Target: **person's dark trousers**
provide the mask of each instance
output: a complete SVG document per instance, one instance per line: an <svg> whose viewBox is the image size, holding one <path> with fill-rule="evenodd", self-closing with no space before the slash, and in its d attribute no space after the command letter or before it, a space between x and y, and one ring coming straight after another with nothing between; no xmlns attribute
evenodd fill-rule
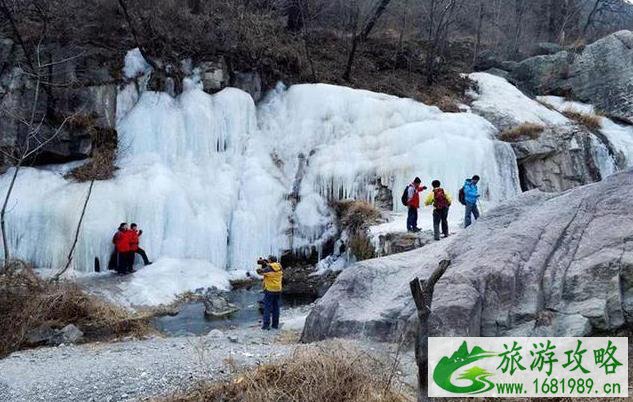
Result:
<svg viewBox="0 0 633 402"><path fill-rule="evenodd" d="M280 300L281 292L276 292L264 291L264 308L262 329L269 329L271 322L271 316L272 318L272 328L277 330L279 326L280 306Z"/></svg>
<svg viewBox="0 0 633 402"><path fill-rule="evenodd" d="M128 251L130 252L125 252L120 254L122 255L121 260L123 264L123 272L126 273L132 273L133 269L135 254L133 251Z"/></svg>
<svg viewBox="0 0 633 402"><path fill-rule="evenodd" d="M464 226L465 228L471 225L472 221L471 220L471 215L477 220L480 216L476 202L472 204L468 203L467 203L465 207L465 217Z"/></svg>
<svg viewBox="0 0 633 402"><path fill-rule="evenodd" d="M418 212L417 208L412 207L408 207L407 226L407 230L409 231L413 231L417 229L417 226Z"/></svg>
<svg viewBox="0 0 633 402"><path fill-rule="evenodd" d="M447 219L448 217L449 208L445 208L441 209L434 209L433 213L433 217L434 235L435 240L440 240L440 224L441 226L441 230L444 237L448 236L449 232Z"/></svg>
<svg viewBox="0 0 633 402"><path fill-rule="evenodd" d="M117 273L121 274L125 274L127 272L128 268L128 262L129 258L127 257L127 253L121 252L116 252L116 269Z"/></svg>
<svg viewBox="0 0 633 402"><path fill-rule="evenodd" d="M113 251L108 262L108 270L118 270L118 254L115 249Z"/></svg>
<svg viewBox="0 0 633 402"><path fill-rule="evenodd" d="M145 251L141 248L138 248L135 252L135 253L140 255L144 263L144 265L150 265L150 262Z"/></svg>

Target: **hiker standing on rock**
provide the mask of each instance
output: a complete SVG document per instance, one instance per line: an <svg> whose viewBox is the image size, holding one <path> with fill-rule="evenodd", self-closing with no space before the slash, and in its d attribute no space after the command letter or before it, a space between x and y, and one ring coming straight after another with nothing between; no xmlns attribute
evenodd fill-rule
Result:
<svg viewBox="0 0 633 402"><path fill-rule="evenodd" d="M140 236L143 234L143 230L138 230L138 227L136 223L132 223L130 226L130 231L129 235L130 241L130 250L132 254L132 263L134 258L135 254L139 254L143 261L145 266L153 264L149 260L146 253L143 249L139 247L140 240Z"/></svg>
<svg viewBox="0 0 633 402"><path fill-rule="evenodd" d="M441 226L443 237L448 237L449 233L448 222L447 220L450 206L452 201L450 195L442 188L439 180L433 180L432 185L433 189L426 199L424 204L427 206L434 205L433 218L434 236L435 240L440 240L440 223Z"/></svg>
<svg viewBox="0 0 633 402"><path fill-rule="evenodd" d="M475 175L470 179L466 179L465 183L460 192L460 201L465 207L465 217L464 226L465 228L471 225L471 215L477 220L480 215L477 205L478 200L480 196L478 192L477 185L480 179L479 175Z"/></svg>
<svg viewBox="0 0 633 402"><path fill-rule="evenodd" d="M281 265L274 256L270 256L268 260L261 258L256 262L260 266L256 271L258 274L263 276L264 298L264 308L262 330L269 330L271 325L271 316L272 318L272 329L279 329L280 304L280 300L282 288L282 281L283 273Z"/></svg>
<svg viewBox="0 0 633 402"><path fill-rule="evenodd" d="M407 232L418 232L422 229L417 228L418 210L420 206L420 200L419 193L427 189L427 186L421 186L421 179L417 176L412 183L408 185L402 197L402 203L408 207L407 224Z"/></svg>

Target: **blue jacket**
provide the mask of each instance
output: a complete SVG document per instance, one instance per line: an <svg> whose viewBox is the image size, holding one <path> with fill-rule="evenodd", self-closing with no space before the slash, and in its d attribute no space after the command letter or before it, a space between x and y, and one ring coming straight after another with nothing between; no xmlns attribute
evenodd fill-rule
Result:
<svg viewBox="0 0 633 402"><path fill-rule="evenodd" d="M464 192L465 200L467 204L476 204L478 198L479 198L478 190L477 185L472 183L471 179L467 179L465 182L464 187Z"/></svg>

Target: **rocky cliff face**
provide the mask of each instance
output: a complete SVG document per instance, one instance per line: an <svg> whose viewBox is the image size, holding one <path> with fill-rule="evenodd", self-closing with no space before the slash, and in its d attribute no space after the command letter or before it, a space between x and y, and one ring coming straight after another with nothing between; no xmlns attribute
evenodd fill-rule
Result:
<svg viewBox="0 0 633 402"><path fill-rule="evenodd" d="M545 191L562 191L581 185L598 181L614 171L603 162L608 156L609 150L602 140L586 127L571 120L558 111L548 107L526 96L504 78L484 73L473 73L469 77L478 84L478 89L473 94L472 111L483 116L499 129L499 137L510 141L516 155L523 190L538 189ZM523 125L530 125L539 129L530 136L521 136L509 139L505 138L509 131L520 129Z"/></svg>
<svg viewBox="0 0 633 402"><path fill-rule="evenodd" d="M512 70L511 77L522 88L536 94L550 94L568 96L596 106L601 112L633 124L633 31L619 31L603 38L587 46L581 52L563 51L550 55L536 56L525 60Z"/></svg>
<svg viewBox="0 0 633 402"><path fill-rule="evenodd" d="M52 45L44 47L40 52L42 59L39 63L49 66L39 70L42 75L36 97L37 82L33 75L25 72L31 68L24 65L22 49L10 39L0 39L0 109L2 113L0 124L3 146L12 147L23 142L26 137L26 126L15 117L29 116L35 105L36 121L42 121L41 138L48 138L60 125L64 118L73 115L55 140L46 145L37 163L56 163L85 158L91 154L93 140L105 130L109 132L114 129L117 91L116 80L110 72L105 56L97 51L84 49L67 49Z"/></svg>
<svg viewBox="0 0 633 402"><path fill-rule="evenodd" d="M633 325L633 182L633 170L610 177L600 182L558 194L531 191L491 211L472 227L446 240L410 252L362 262L343 271L328 292L317 304L306 321L303 339L309 341L330 337L363 335L382 340L397 340L401 334L410 335L416 315L408 284L415 277L427 279L443 258L453 261L435 288L429 325L431 336L463 335L474 336L579 336L601 331L610 331Z"/></svg>

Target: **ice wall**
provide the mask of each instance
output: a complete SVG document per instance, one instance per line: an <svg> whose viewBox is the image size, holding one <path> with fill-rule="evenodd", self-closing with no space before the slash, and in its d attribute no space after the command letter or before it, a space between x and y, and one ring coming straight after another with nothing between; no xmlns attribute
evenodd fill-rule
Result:
<svg viewBox="0 0 633 402"><path fill-rule="evenodd" d="M137 222L144 230L142 245L152 257L209 261L221 269L251 267L257 256L316 243L331 229L332 216L327 199L355 197L373 200L373 179L380 177L394 189L394 204L399 208L399 195L406 184L418 175L426 184L437 177L455 195L465 178L477 173L481 176L484 198L495 202L512 196L519 190L515 158L509 146L494 140L495 128L484 119L473 114L453 114L406 99L342 87L318 84L278 87L256 108L248 94L230 87L213 96L202 92L193 80L176 99L164 93L146 92L139 94L131 87L122 88L118 105L119 168L114 179L96 183L86 215L74 261L76 270L91 270L96 256L105 264L111 250L111 236L120 221ZM15 254L39 266L56 267L64 264L88 185L68 182L59 171L26 168L20 173L8 216L9 239ZM7 189L9 174L0 177L0 191ZM298 196L297 204L290 195Z"/></svg>

